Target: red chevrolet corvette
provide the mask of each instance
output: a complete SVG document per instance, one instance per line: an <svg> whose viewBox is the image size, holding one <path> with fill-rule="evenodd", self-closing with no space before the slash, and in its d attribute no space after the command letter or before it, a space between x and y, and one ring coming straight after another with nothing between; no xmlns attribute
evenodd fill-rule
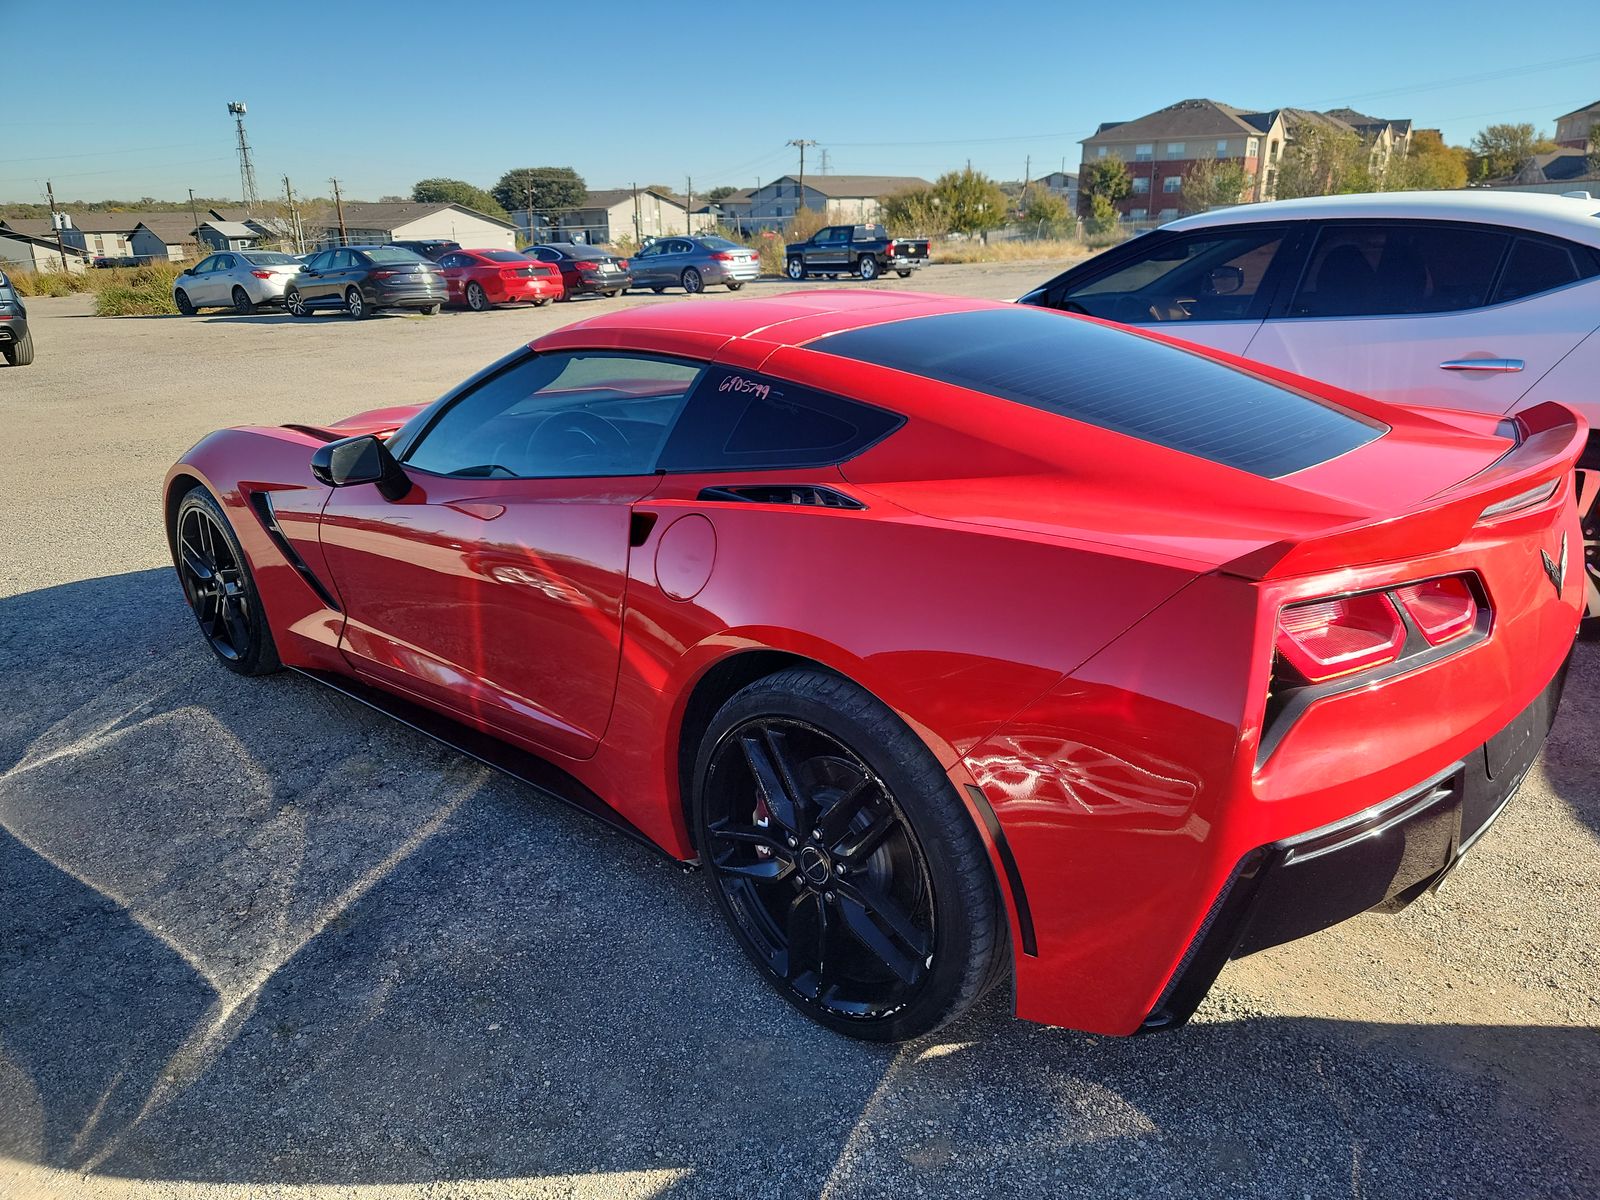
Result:
<svg viewBox="0 0 1600 1200"><path fill-rule="evenodd" d="M1513 795L1553 721L1584 588L1571 470L1586 440L1581 417L1548 403L1505 421L1404 411L1211 351L1052 312L941 296L834 292L636 308L577 323L517 350L423 409L381 409L333 426L224 429L193 447L166 478L164 516L184 592L217 658L245 675L288 666L369 702L687 861L699 861L734 935L782 994L826 1026L866 1039L912 1038L954 1018L1009 974L1019 1016L1117 1035L1183 1023L1228 960L1374 908L1403 906L1437 884Z"/></svg>

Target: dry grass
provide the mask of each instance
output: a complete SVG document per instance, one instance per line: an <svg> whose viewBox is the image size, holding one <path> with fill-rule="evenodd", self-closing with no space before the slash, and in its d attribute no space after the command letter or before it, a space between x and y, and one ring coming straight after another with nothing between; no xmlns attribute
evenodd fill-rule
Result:
<svg viewBox="0 0 1600 1200"><path fill-rule="evenodd" d="M986 244L978 240L936 239L930 249L930 261L940 263L995 263L1037 261L1070 262L1087 257L1095 252L1078 239L1041 240L1017 239L991 242Z"/></svg>
<svg viewBox="0 0 1600 1200"><path fill-rule="evenodd" d="M8 273L8 278L22 297L56 297L85 293L95 294L97 315L152 315L176 312L172 299L172 285L186 263L153 262L133 268L89 269L81 273L20 271Z"/></svg>

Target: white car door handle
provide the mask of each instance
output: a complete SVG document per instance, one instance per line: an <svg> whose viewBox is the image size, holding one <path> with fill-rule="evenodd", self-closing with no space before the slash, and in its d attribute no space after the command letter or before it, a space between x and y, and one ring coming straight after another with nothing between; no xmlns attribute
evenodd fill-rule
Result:
<svg viewBox="0 0 1600 1200"><path fill-rule="evenodd" d="M1456 371L1491 372L1521 372L1525 365L1522 359L1498 358L1465 358L1445 361L1439 364L1441 369Z"/></svg>

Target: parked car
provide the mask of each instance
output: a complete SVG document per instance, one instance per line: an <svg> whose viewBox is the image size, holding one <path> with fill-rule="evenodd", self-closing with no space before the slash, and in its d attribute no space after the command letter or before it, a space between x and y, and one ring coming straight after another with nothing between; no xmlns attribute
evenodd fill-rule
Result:
<svg viewBox="0 0 1600 1200"><path fill-rule="evenodd" d="M437 262L445 255L462 248L458 242L445 239L425 239L423 240L404 240L391 243L391 244L410 251L431 261Z"/></svg>
<svg viewBox="0 0 1600 1200"><path fill-rule="evenodd" d="M173 298L178 311L187 316L207 307L227 307L242 315L253 313L259 305L282 305L288 285L300 274L301 264L288 254L262 250L216 252L181 273L173 284Z"/></svg>
<svg viewBox="0 0 1600 1200"><path fill-rule="evenodd" d="M833 1030L876 1041L917 1037L953 1019L1009 974L1019 1015L1114 1035L1175 1025L1189 1016L1229 957L1288 941L1380 904L1397 908L1425 894L1482 835L1522 782L1553 720L1582 604L1572 466L1583 446L1583 421L1560 404L1447 420L1105 324L1009 304L946 297L825 294L617 310L542 336L426 406L377 410L328 427L241 428L208 435L166 477L163 514L183 592L216 659L240 675L288 666L407 719L685 861L699 862L734 936L784 997Z"/></svg>
<svg viewBox="0 0 1600 1200"><path fill-rule="evenodd" d="M634 287L649 286L653 292L660 293L670 286L680 286L688 293L702 292L707 286L724 285L733 292L760 276L760 260L753 251L730 240L715 236L657 238L634 254L630 263Z"/></svg>
<svg viewBox="0 0 1600 1200"><path fill-rule="evenodd" d="M523 252L527 257L554 265L561 273L564 289L563 299L571 299L580 294L600 294L610 298L626 291L633 284L629 261L598 246L574 243L549 243L527 247Z"/></svg>
<svg viewBox="0 0 1600 1200"><path fill-rule="evenodd" d="M6 274L0 270L0 354L10 366L30 366L34 360L34 343L28 325L26 307Z"/></svg>
<svg viewBox="0 0 1600 1200"><path fill-rule="evenodd" d="M462 304L475 311L484 311L496 305L527 302L540 307L563 294L563 286L559 270L552 264L530 261L524 254L502 249L458 249L441 256L438 264L445 278L450 304Z"/></svg>
<svg viewBox="0 0 1600 1200"><path fill-rule="evenodd" d="M298 317L310 316L317 308L339 308L359 320L382 308L418 309L430 315L438 313L449 293L443 275L437 265L408 250L392 245L370 245L325 249L308 260L284 294L287 311Z"/></svg>
<svg viewBox="0 0 1600 1200"><path fill-rule="evenodd" d="M1585 543L1587 633L1600 633L1600 348L1600 200L1495 190L1350 195L1239 206L1184 218L1076 265L1021 298L1023 302L1144 326L1392 402L1506 416L1553 398L1584 413L1593 432L1580 465L1580 505Z"/></svg>
<svg viewBox="0 0 1600 1200"><path fill-rule="evenodd" d="M812 274L836 275L852 274L871 281L890 269L904 279L926 262L929 254L929 241L925 238L891 238L885 227L879 224L829 226L820 230L805 242L788 244L785 251L786 273L791 279L801 280Z"/></svg>

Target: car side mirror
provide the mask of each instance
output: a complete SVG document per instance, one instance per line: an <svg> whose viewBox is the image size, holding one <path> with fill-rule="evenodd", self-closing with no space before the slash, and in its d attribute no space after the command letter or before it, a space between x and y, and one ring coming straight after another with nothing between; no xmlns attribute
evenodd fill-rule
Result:
<svg viewBox="0 0 1600 1200"><path fill-rule="evenodd" d="M325 485L336 488L368 483L376 484L380 494L390 501L400 500L410 491L412 484L398 461L380 439L372 435L361 435L325 444L317 449L311 460L311 473Z"/></svg>
<svg viewBox="0 0 1600 1200"><path fill-rule="evenodd" d="M182 271L182 275L187 276L191 276L195 273L194 268L186 268Z"/></svg>
<svg viewBox="0 0 1600 1200"><path fill-rule="evenodd" d="M1210 294L1220 296L1232 294L1241 290L1244 285L1244 273L1242 268L1230 265L1213 268L1208 276L1208 290Z"/></svg>

